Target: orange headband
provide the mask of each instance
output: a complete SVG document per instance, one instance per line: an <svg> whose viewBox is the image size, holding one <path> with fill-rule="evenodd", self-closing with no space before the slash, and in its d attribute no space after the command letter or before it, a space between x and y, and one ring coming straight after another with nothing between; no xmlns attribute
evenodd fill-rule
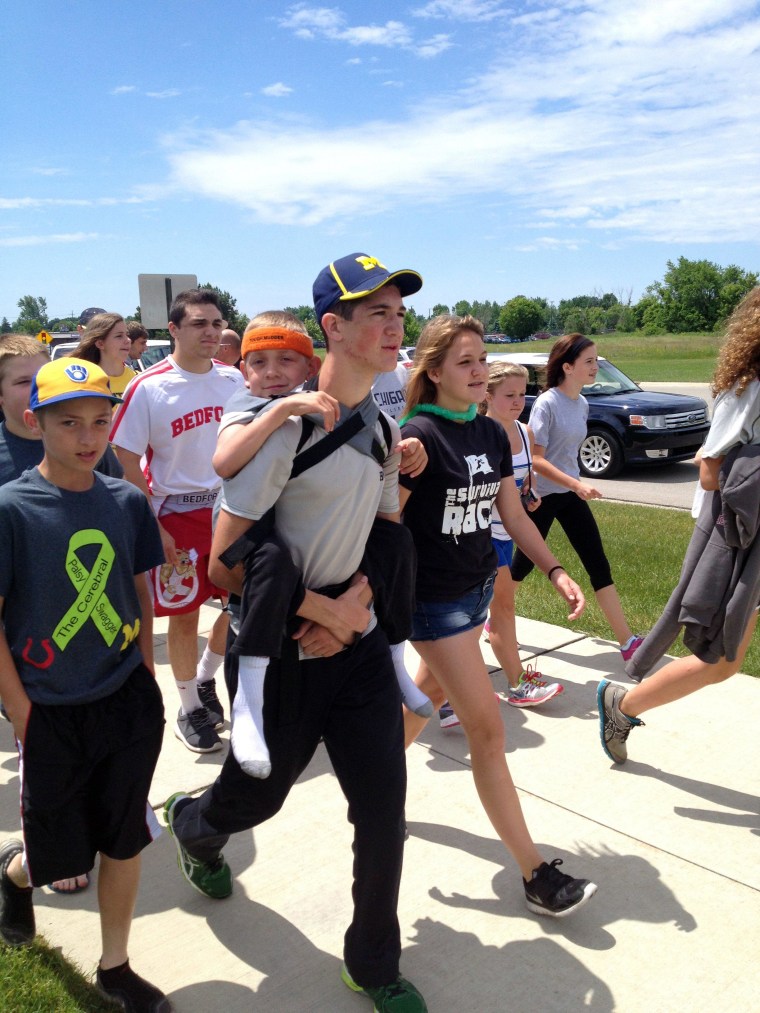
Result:
<svg viewBox="0 0 760 1013"><path fill-rule="evenodd" d="M311 359L314 354L311 338L301 332L281 327L260 327L251 330L243 336L241 354L244 359L249 352L268 350L291 350Z"/></svg>

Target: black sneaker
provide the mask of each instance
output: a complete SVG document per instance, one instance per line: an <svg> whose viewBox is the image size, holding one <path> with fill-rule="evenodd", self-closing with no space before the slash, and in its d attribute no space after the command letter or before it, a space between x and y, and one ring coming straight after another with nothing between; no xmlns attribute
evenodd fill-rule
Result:
<svg viewBox="0 0 760 1013"><path fill-rule="evenodd" d="M117 1003L128 1013L171 1013L173 1007L167 997L156 987L135 973L131 968L128 959L123 965L106 970L98 968L96 974L96 985L101 994Z"/></svg>
<svg viewBox="0 0 760 1013"><path fill-rule="evenodd" d="M36 925L32 898L33 887L19 888L8 878L7 869L12 859L23 852L23 843L15 838L6 842L0 849L0 936L8 945L16 947L30 944L36 935Z"/></svg>
<svg viewBox="0 0 760 1013"><path fill-rule="evenodd" d="M584 879L576 879L561 872L558 867L563 864L561 859L556 859L549 863L542 863L540 867L533 870L530 882L523 880L527 906L532 912L558 918L566 917L587 902L597 890L596 884Z"/></svg>
<svg viewBox="0 0 760 1013"><path fill-rule="evenodd" d="M217 730L223 727L225 718L223 706L217 695L215 687L215 678L202 683L198 683L198 694L201 702L208 712L210 721L213 728Z"/></svg>
<svg viewBox="0 0 760 1013"><path fill-rule="evenodd" d="M200 707L186 715L179 711L174 731L176 737L182 741L189 750L200 753L205 753L217 751L223 748L223 744L213 727L208 712L205 707Z"/></svg>

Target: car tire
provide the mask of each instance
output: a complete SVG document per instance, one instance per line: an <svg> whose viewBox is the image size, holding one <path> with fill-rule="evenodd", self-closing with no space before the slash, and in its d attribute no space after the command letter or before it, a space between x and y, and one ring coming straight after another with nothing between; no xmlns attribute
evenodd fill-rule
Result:
<svg viewBox="0 0 760 1013"><path fill-rule="evenodd" d="M579 459L580 471L582 475L589 478L606 479L611 478L619 473L623 465L623 453L620 443L614 435L606 430L598 428L590 428L579 449Z"/></svg>

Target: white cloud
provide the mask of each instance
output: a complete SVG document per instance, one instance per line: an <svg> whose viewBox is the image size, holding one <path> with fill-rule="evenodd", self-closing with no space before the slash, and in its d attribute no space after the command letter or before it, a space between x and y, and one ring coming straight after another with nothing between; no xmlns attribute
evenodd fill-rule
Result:
<svg viewBox="0 0 760 1013"><path fill-rule="evenodd" d="M561 239L556 237L546 236L542 236L527 244L514 246L514 249L519 252L535 252L560 250L565 251L578 251L584 244L576 240Z"/></svg>
<svg viewBox="0 0 760 1013"><path fill-rule="evenodd" d="M306 225L384 214L410 206L445 204L485 195L509 210L512 225L558 233L540 241L572 244L637 239L676 242L756 240L760 214L760 127L755 97L760 91L760 17L750 0L696 0L687 11L678 0L643 0L634 18L606 0L528 8L553 19L551 31L533 21L509 26L511 45L493 45L493 59L480 75L453 92L442 81L432 100L414 99L409 112L397 107L385 119L330 124L328 145L324 124L242 122L229 129L173 137L167 147L174 188L245 206L262 221ZM347 31L339 9L301 6L289 10L290 25L332 38ZM492 15L504 5L468 4L469 14ZM427 4L428 17L445 7Z"/></svg>
<svg viewBox="0 0 760 1013"><path fill-rule="evenodd" d="M422 18L447 18L452 20L471 21L490 21L495 19L508 17L512 9L512 5L504 3L503 0L432 0L421 7L412 10L411 15Z"/></svg>
<svg viewBox="0 0 760 1013"><path fill-rule="evenodd" d="M281 82L277 82L261 89L261 93L266 96L278 98L287 96L293 92L293 88Z"/></svg>
<svg viewBox="0 0 760 1013"><path fill-rule="evenodd" d="M29 171L34 174L49 177L67 174L68 170L61 167L31 167Z"/></svg>
<svg viewBox="0 0 760 1013"><path fill-rule="evenodd" d="M431 58L436 56L445 51L453 46L450 35L446 34L437 34L414 48L417 55L423 58Z"/></svg>
<svg viewBox="0 0 760 1013"><path fill-rule="evenodd" d="M132 85L124 85L116 87L110 91L110 95L117 95L131 93L137 91L136 86Z"/></svg>
<svg viewBox="0 0 760 1013"><path fill-rule="evenodd" d="M402 22L390 20L383 25L348 25L345 16L336 8L310 7L306 4L300 4L289 9L280 21L281 27L293 30L298 37L308 39L325 38L332 41L345 42L353 46L370 45L388 47L408 47L411 42L410 32Z"/></svg>
<svg viewBox="0 0 760 1013"><path fill-rule="evenodd" d="M64 244L84 242L103 238L97 233L78 232L74 233L42 235L32 235L0 238L0 247L27 247L54 244Z"/></svg>
<svg viewBox="0 0 760 1013"><path fill-rule="evenodd" d="M8 211L34 209L49 207L91 207L139 204L151 199L150 197L133 196L115 198L111 197L91 198L41 198L27 197L8 198L0 197L0 210Z"/></svg>
<svg viewBox="0 0 760 1013"><path fill-rule="evenodd" d="M158 99L165 99L177 97L181 94L180 90L175 88L171 88L161 91L149 91L145 93L147 97Z"/></svg>

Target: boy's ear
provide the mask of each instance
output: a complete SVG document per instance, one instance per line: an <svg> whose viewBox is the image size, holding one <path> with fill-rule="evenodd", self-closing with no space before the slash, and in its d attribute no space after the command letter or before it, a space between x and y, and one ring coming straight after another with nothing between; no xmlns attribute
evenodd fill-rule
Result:
<svg viewBox="0 0 760 1013"><path fill-rule="evenodd" d="M321 368L322 362L319 356L315 355L309 360L307 375L306 379L309 379L317 374Z"/></svg>
<svg viewBox="0 0 760 1013"><path fill-rule="evenodd" d="M321 325L329 341L335 338L340 341L340 328L341 318L333 313L325 313L322 318Z"/></svg>
<svg viewBox="0 0 760 1013"><path fill-rule="evenodd" d="M25 409L23 417L24 423L28 429L38 435L42 434L42 428L40 424L40 419L37 414L29 409Z"/></svg>

